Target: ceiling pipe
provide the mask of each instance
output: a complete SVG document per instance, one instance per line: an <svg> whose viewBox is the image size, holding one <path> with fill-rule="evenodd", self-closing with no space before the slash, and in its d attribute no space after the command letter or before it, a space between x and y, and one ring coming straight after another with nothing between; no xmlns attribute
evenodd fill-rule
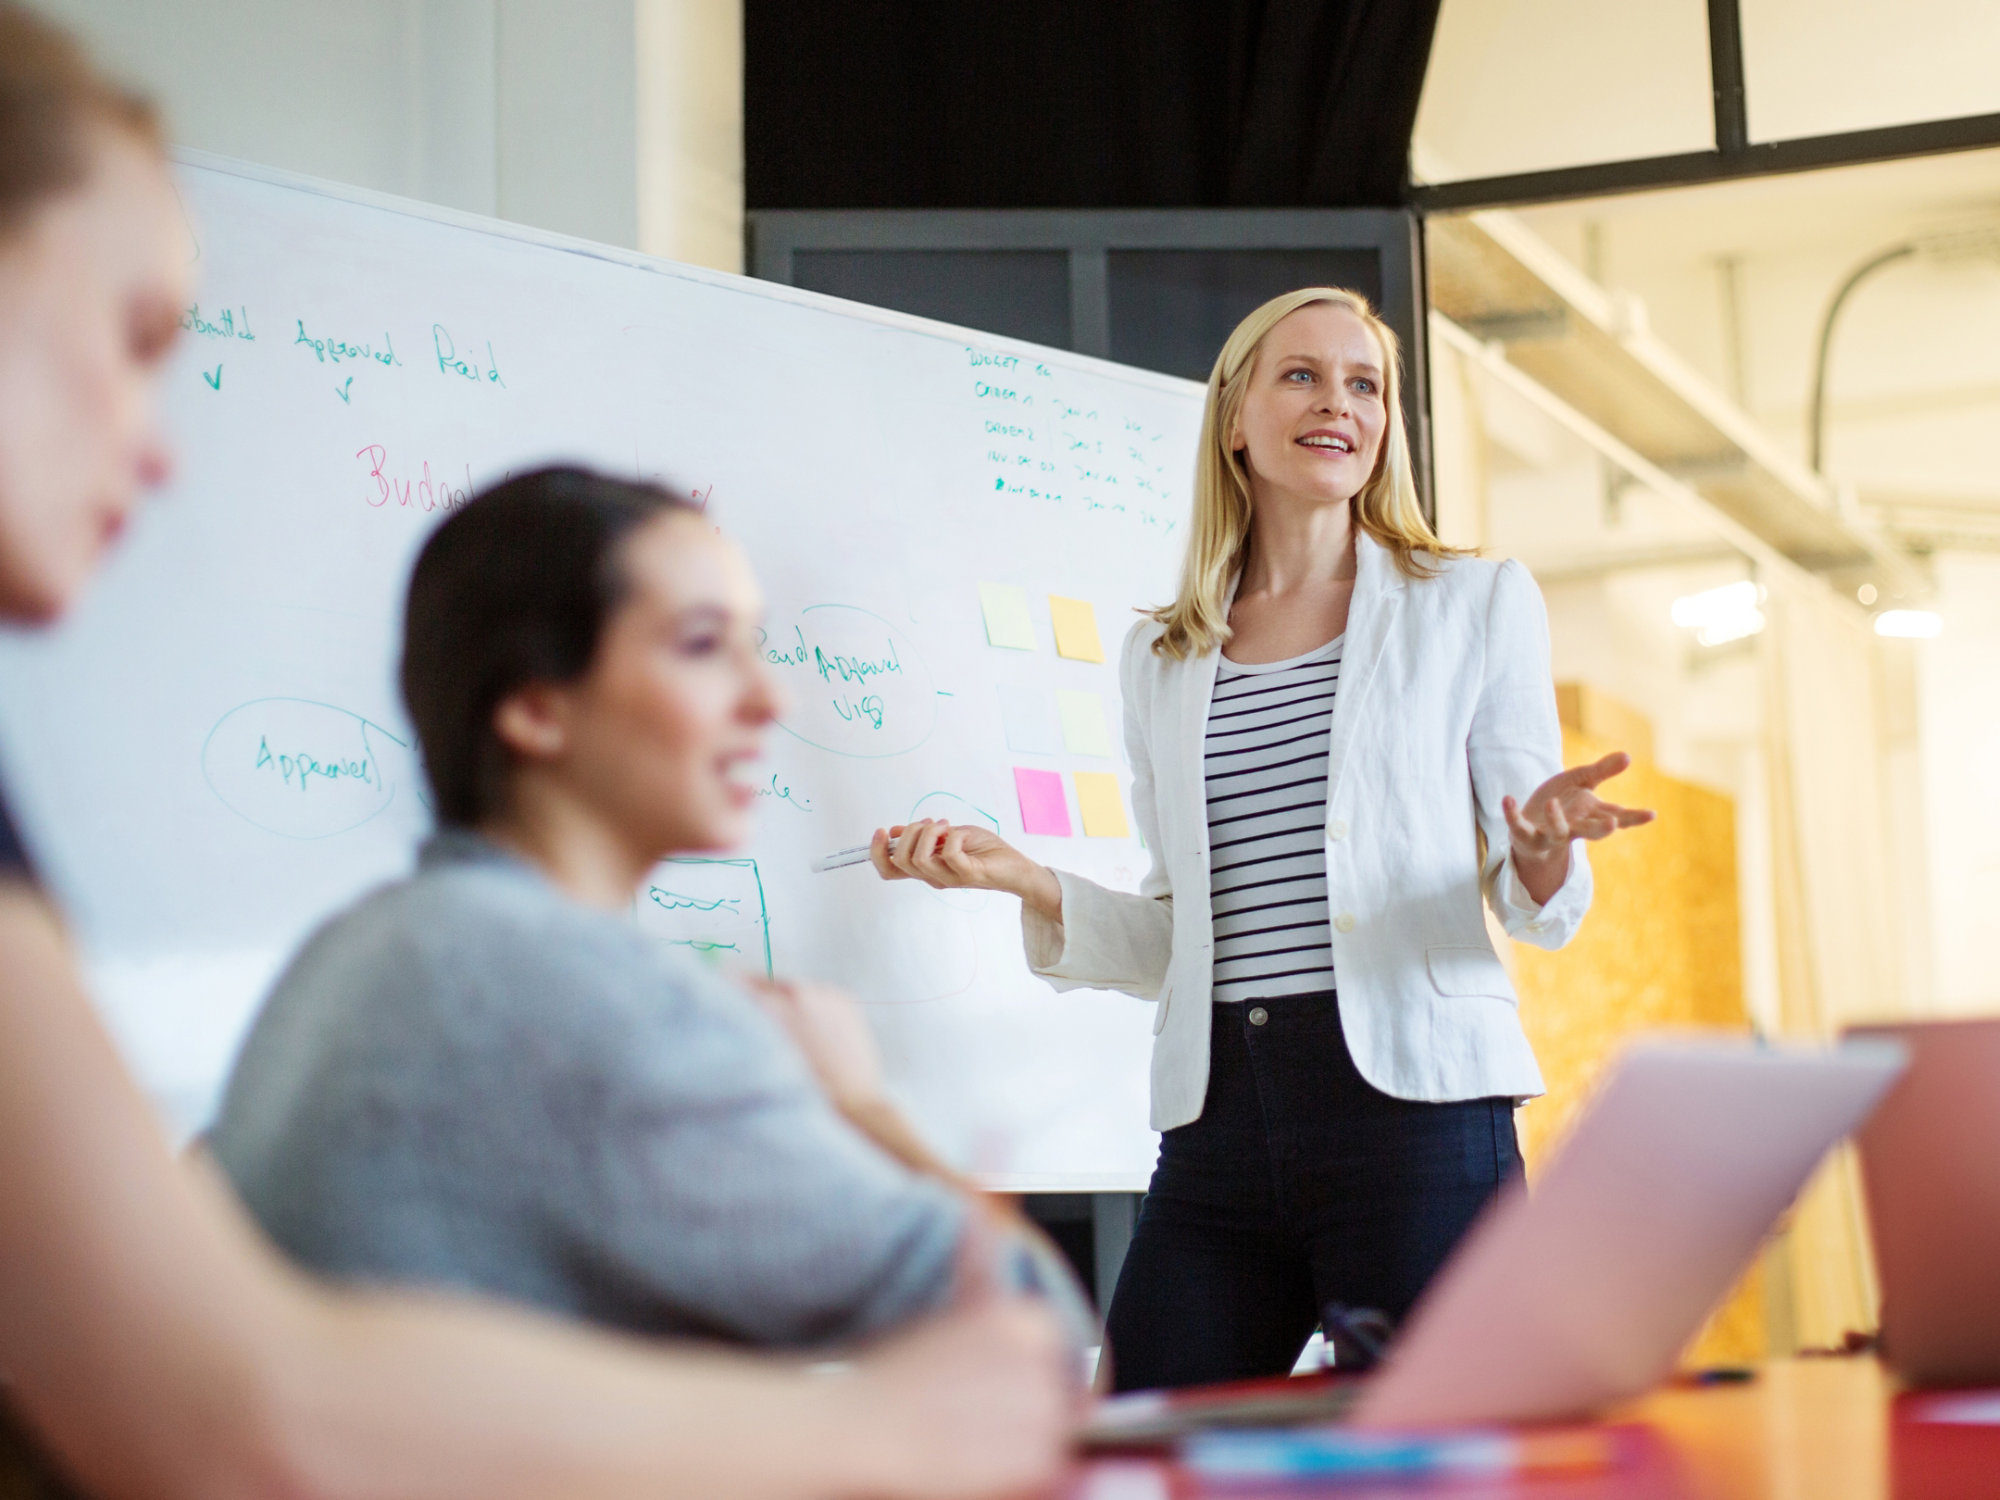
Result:
<svg viewBox="0 0 2000 1500"><path fill-rule="evenodd" d="M1808 420L1809 460L1811 468L1824 477L1825 403L1832 338L1840 312L1861 284L1880 270L1920 254L1944 261L1980 258L2000 259L2000 226L1979 225L1970 229L1936 232L1911 239L1872 254L1852 270L1841 283L1829 303L1819 329Z"/></svg>

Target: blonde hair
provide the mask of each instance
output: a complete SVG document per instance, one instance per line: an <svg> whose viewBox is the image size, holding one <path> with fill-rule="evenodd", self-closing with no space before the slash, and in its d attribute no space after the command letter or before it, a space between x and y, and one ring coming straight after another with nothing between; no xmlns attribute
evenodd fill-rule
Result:
<svg viewBox="0 0 2000 1500"><path fill-rule="evenodd" d="M1280 321L1301 308L1323 303L1347 308L1372 332L1382 351L1386 428L1374 472L1351 501L1354 524L1393 554L1398 569L1414 579L1435 576L1441 558L1465 550L1444 546L1423 513L1413 479L1410 451L1400 400L1400 343L1362 295L1342 288L1314 287L1289 292L1264 303L1241 321L1224 344L1209 378L1194 477L1191 529L1176 600L1148 613L1165 627L1152 649L1177 660L1219 649L1230 637L1226 606L1229 586L1243 565L1251 532L1251 491L1245 463L1227 442L1242 410L1256 356L1265 338Z"/></svg>

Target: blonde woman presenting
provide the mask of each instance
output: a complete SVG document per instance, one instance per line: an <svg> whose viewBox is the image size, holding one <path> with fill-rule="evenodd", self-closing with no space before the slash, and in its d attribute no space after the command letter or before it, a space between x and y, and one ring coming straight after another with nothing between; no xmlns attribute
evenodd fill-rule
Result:
<svg viewBox="0 0 2000 1500"><path fill-rule="evenodd" d="M1114 987L1156 1002L1151 1108L1161 1153L1107 1320L1118 1389L1174 1386L1287 1372L1328 1309L1371 1309L1400 1320L1489 1198L1520 1168L1512 1110L1543 1087L1508 978L1487 937L1481 897L1512 936L1553 949L1574 935L1591 900L1591 874L1577 839L1600 839L1653 816L1600 801L1593 789L1626 767L1624 755L1563 771L1544 608L1524 567L1474 559L1440 543L1419 510L1399 402L1395 334L1351 291L1311 287L1260 306L1229 337L1210 376L1196 476L1192 531L1178 596L1130 631L1120 663L1134 812L1154 863L1136 895L1039 865L987 830L930 820L876 832L871 857L882 876L1019 894L1030 967L1059 987Z"/></svg>

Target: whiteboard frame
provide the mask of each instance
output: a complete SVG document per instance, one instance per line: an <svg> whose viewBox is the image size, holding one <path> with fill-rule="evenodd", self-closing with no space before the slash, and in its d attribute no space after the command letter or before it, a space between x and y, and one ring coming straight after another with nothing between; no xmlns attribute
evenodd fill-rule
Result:
<svg viewBox="0 0 2000 1500"><path fill-rule="evenodd" d="M300 191L481 234L604 261L744 295L762 297L917 334L956 345L1002 343L1034 351L1038 357L1132 385L1170 392L1203 392L1199 382L1019 338L916 316L751 276L729 273L484 215L187 147L174 147L168 154L173 163Z"/></svg>

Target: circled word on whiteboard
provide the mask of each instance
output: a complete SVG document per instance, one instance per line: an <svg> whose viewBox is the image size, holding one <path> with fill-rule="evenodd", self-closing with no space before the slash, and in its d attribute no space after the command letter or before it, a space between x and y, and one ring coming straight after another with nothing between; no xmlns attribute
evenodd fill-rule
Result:
<svg viewBox="0 0 2000 1500"><path fill-rule="evenodd" d="M398 775L383 759L408 750L407 742L358 714L331 705L303 699L278 697L256 700L233 709L214 726L202 746L202 769L209 788L233 812L266 831L296 839L318 839L349 831L376 817L393 801Z"/></svg>
<svg viewBox="0 0 2000 1500"><path fill-rule="evenodd" d="M780 725L805 743L837 754L866 758L890 757L912 750L928 739L936 721L938 692L928 668L908 635L873 612L841 604L816 604L773 622L763 644L764 654L786 689L788 704Z"/></svg>

